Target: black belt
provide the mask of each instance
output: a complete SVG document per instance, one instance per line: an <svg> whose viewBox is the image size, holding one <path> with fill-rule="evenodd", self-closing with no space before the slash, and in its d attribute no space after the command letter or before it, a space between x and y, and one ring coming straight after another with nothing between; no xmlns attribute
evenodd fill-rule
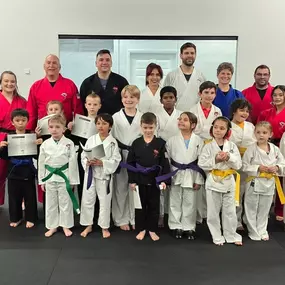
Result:
<svg viewBox="0 0 285 285"><path fill-rule="evenodd" d="M131 146L126 145L122 143L118 140L117 139L118 146L120 149L125 150L126 150L130 151L131 147Z"/></svg>

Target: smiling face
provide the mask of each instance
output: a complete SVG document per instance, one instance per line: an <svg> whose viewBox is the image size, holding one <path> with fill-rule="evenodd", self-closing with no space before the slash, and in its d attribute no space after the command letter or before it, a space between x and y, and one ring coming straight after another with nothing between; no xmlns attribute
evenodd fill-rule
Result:
<svg viewBox="0 0 285 285"><path fill-rule="evenodd" d="M156 124L151 124L141 123L141 129L144 136L144 137L148 139L153 137L154 135L154 133L156 128Z"/></svg>
<svg viewBox="0 0 285 285"><path fill-rule="evenodd" d="M262 88L266 87L268 85L270 77L270 72L268 68L260 68L258 69L257 69L255 74L254 75L254 76L256 87L261 89Z"/></svg>
<svg viewBox="0 0 285 285"><path fill-rule="evenodd" d="M155 86L159 86L161 80L161 76L157 68L154 68L151 72L147 77L146 80L147 78L148 85Z"/></svg>
<svg viewBox="0 0 285 285"><path fill-rule="evenodd" d="M221 70L217 76L219 84L225 84L223 85L229 84L232 78L232 72L228 69L225 69Z"/></svg>
<svg viewBox="0 0 285 285"><path fill-rule="evenodd" d="M2 76L1 84L1 88L3 93L12 93L14 94L16 90L17 84L17 82L15 76L11 74L7 73L3 73Z"/></svg>
<svg viewBox="0 0 285 285"><path fill-rule="evenodd" d="M272 100L273 104L277 107L281 107L281 106L285 105L284 96L284 94L282 90L278 88L276 89L275 89L273 94L272 95Z"/></svg>
<svg viewBox="0 0 285 285"><path fill-rule="evenodd" d="M99 54L96 59L96 66L99 72L102 73L107 73L111 71L112 63L112 59L110 55L106 53L102 54Z"/></svg>
<svg viewBox="0 0 285 285"><path fill-rule="evenodd" d="M199 95L200 96L202 105L212 105L212 103L214 100L216 96L216 90L214 88L210 88L208 89L204 89L201 94L200 92Z"/></svg>
<svg viewBox="0 0 285 285"><path fill-rule="evenodd" d="M184 65L189 67L193 66L194 63L196 58L196 53L194 48L193 47L189 47L185 49L184 49L182 53L181 52L180 57L182 61L182 62Z"/></svg>
<svg viewBox="0 0 285 285"><path fill-rule="evenodd" d="M247 120L247 119L249 115L249 110L248 108L244 108L242 109L237 109L237 110L233 115L233 120L237 122L237 123L241 123Z"/></svg>
<svg viewBox="0 0 285 285"><path fill-rule="evenodd" d="M125 108L128 109L132 109L136 108L137 104L138 104L139 100L136 96L132 95L130 92L126 91L122 96L122 102Z"/></svg>
<svg viewBox="0 0 285 285"><path fill-rule="evenodd" d="M44 65L44 69L47 77L57 78L59 75L61 67L58 56L53 55L49 55L45 60Z"/></svg>

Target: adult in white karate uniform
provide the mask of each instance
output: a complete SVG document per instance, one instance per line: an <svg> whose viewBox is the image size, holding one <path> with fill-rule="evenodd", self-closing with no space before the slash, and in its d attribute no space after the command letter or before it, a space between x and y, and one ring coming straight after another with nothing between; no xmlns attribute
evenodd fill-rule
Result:
<svg viewBox="0 0 285 285"><path fill-rule="evenodd" d="M170 230L176 230L175 237L177 238L181 238L184 232L189 240L195 238L197 207L197 195L201 185L204 184L204 178L200 173L190 168L184 170L180 170L172 177L172 181L170 193L170 197L169 218L168 222ZM167 141L166 148L169 158L171 158L171 170L174 171L178 169L175 165L175 163L184 164L186 165L196 161L204 144L203 140L192 132L197 123L197 117L193 114L188 112L186 113L182 113L179 122L180 134L172 137ZM189 123L184 120L187 116L189 119Z"/></svg>
<svg viewBox="0 0 285 285"><path fill-rule="evenodd" d="M161 66L154 63L151 63L147 66L146 71L146 87L141 93L140 100L138 106L139 111L142 113L151 112L155 114L158 110L162 108L162 106L160 100L160 91L161 89L160 84L161 80L163 77L163 72Z"/></svg>
<svg viewBox="0 0 285 285"><path fill-rule="evenodd" d="M271 143L268 143L268 139L272 136L272 126L267 122L258 122L254 131L258 142L248 147L243 156L243 171L250 177L247 180L244 205L245 209L245 222L247 226L249 237L253 240L268 240L269 236L267 231L268 217L272 203L276 185L274 177L259 177L261 173L269 175L271 174L284 175L285 161L278 147Z"/></svg>
<svg viewBox="0 0 285 285"><path fill-rule="evenodd" d="M198 93L200 84L206 80L202 72L198 70L194 67L194 63L196 58L196 47L193 43L189 43L189 42L182 45L180 49L180 56L182 63L179 68L167 74L163 84L165 86L172 86L176 88L178 96L177 97L177 103L176 108L182 111L189 111L199 100Z"/></svg>
<svg viewBox="0 0 285 285"><path fill-rule="evenodd" d="M133 141L141 135L141 131L140 122L142 113L137 110L136 106L140 98L140 90L135 85L127 85L122 91L122 101L125 109L122 109L113 115L114 124L111 132L113 136L117 141L121 152L123 162L126 162L129 150ZM129 187L127 170L125 168L121 168L119 173L114 174L113 178L114 182L114 188L112 200L112 215L114 224L124 230L129 230L129 223L134 227L135 223L135 213L133 191Z"/></svg>
<svg viewBox="0 0 285 285"><path fill-rule="evenodd" d="M255 139L254 131L255 127L252 123L245 121L248 119L251 109L251 105L247 100L243 99L236 99L232 104L230 110L231 115L232 119L232 124L231 135L229 139L230 141L234 142L237 146L239 150L242 158L247 148L248 147L256 142L256 137ZM246 187L246 179L247 175L241 170L239 172L241 176L240 191L240 201L239 206L236 207L237 217L238 221L237 228L239 230L244 230L242 223L243 205L244 196Z"/></svg>
<svg viewBox="0 0 285 285"><path fill-rule="evenodd" d="M94 212L94 208L96 200L96 196L98 196L100 203L98 225L101 226L103 238L108 238L110 235L109 229L110 225L110 212L113 187L112 182L112 175L117 169L121 160L121 156L119 150L117 142L109 132L113 124L112 116L108 114L101 114L96 117L95 121L98 132L98 134L91 136L87 141L84 148L91 149L102 144L106 155L100 159L88 160L85 150L83 151L81 156L82 160L82 165L85 171L85 176L84 180L83 193L81 205L81 209L80 224L88 227L80 234L85 238L92 230ZM89 171L90 166L92 169L92 180L87 176L91 175ZM88 180L92 182L88 186Z"/></svg>
<svg viewBox="0 0 285 285"><path fill-rule="evenodd" d="M194 128L194 133L200 137L205 143L209 142L212 138L210 134L210 129L214 120L218 117L222 115L221 110L216 106L212 103L216 95L216 86L214 82L209 81L205 81L200 85L199 89L199 93L200 101L191 108L190 112L196 115L198 121L195 130ZM203 184L198 192L197 205L197 211L198 209L197 218L197 223L202 223L203 219L207 219L207 212L206 191Z"/></svg>
<svg viewBox="0 0 285 285"><path fill-rule="evenodd" d="M231 124L227 118L223 117L218 117L213 123L212 133L214 138L213 141L205 145L199 158L198 164L203 170L208 172L205 185L207 202L207 223L213 239L213 243L217 245L222 245L226 242L241 245L242 237L236 233L237 223L235 204L235 190L236 184L233 174L228 173L225 171L241 169L242 163L239 151L236 145L226 139L229 135ZM221 230L220 212L221 212L223 233L223 236Z"/></svg>
<svg viewBox="0 0 285 285"><path fill-rule="evenodd" d="M73 234L69 229L74 226L73 205L67 190L67 185L63 177L56 174L53 174L47 181L43 181L50 173L46 166L53 168L59 168L63 167L66 168L61 171L67 178L71 186L77 185L80 183L79 176L77 158L74 143L63 135L63 133L65 126L65 119L60 115L56 115L49 120L49 130L52 136L52 137L43 142L40 148L40 151L38 165L38 173L39 185L44 186L46 194L46 228L50 230L46 234L47 238L55 233L58 227L63 227L66 236ZM57 124L61 126L62 130L62 134L58 136L57 129L53 126Z"/></svg>

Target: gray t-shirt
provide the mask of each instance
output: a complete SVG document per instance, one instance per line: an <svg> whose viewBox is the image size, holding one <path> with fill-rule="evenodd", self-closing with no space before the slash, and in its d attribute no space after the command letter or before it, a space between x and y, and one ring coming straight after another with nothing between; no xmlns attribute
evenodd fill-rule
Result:
<svg viewBox="0 0 285 285"><path fill-rule="evenodd" d="M107 86L108 79L103 79L99 78L102 86L105 91L106 88L106 84Z"/></svg>

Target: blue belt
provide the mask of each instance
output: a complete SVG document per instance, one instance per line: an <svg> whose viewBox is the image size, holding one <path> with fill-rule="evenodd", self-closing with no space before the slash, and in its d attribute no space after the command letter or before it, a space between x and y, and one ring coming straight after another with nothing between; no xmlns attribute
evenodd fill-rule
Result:
<svg viewBox="0 0 285 285"><path fill-rule="evenodd" d="M35 174L36 177L37 175L37 169L35 167L31 158L27 159L21 159L11 158L10 161L13 165L12 170L11 168L9 175L8 173L8 178L9 176L15 167L17 167L27 165L31 167Z"/></svg>

